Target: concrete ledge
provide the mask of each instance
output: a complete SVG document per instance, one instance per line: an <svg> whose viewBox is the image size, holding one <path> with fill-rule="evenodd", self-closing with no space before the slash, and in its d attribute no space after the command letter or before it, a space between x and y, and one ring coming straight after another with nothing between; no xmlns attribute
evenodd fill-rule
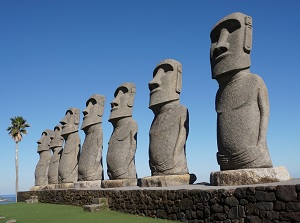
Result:
<svg viewBox="0 0 300 223"><path fill-rule="evenodd" d="M193 174L184 174L182 175L171 175L153 176L149 177L141 178L141 187L167 187L184 185L188 185L194 183L196 180L196 176Z"/></svg>
<svg viewBox="0 0 300 223"><path fill-rule="evenodd" d="M267 168L245 169L233 170L219 171L215 172L211 172L210 177L210 184L214 186L223 186L244 185L259 184L266 183L286 181L291 179L291 178L286 167L282 166L278 166L280 167Z"/></svg>
<svg viewBox="0 0 300 223"><path fill-rule="evenodd" d="M77 189L82 188L101 188L101 186L102 180L98 180L96 181L79 181L74 183L74 187Z"/></svg>
<svg viewBox="0 0 300 223"><path fill-rule="evenodd" d="M137 186L137 179L120 179L118 180L103 180L102 183L102 188L109 188L124 187L133 186Z"/></svg>

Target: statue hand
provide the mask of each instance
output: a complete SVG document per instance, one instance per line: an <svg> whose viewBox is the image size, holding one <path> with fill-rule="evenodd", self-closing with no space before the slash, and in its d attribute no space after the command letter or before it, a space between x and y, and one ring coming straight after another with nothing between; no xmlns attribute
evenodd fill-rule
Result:
<svg viewBox="0 0 300 223"><path fill-rule="evenodd" d="M228 161L229 161L227 157L225 156L227 155L221 154L218 152L217 153L217 161L219 165L226 165L224 166L228 165Z"/></svg>

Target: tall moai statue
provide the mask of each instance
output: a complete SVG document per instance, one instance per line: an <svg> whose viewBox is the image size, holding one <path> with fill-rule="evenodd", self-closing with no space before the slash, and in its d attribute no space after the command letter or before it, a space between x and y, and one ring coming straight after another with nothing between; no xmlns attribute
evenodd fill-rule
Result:
<svg viewBox="0 0 300 223"><path fill-rule="evenodd" d="M42 134L40 139L37 141L38 147L37 151L39 154L40 158L36 166L35 173L35 186L44 186L48 185L48 175L49 165L52 155L50 148L50 141L51 141L50 137L52 136L53 132L52 130L46 129Z"/></svg>
<svg viewBox="0 0 300 223"><path fill-rule="evenodd" d="M180 62L172 59L167 59L159 63L153 71L153 79L149 82L150 98L149 108L154 112L154 119L150 128L149 157L149 162L152 178L142 178L142 186L170 186L190 183L190 177L187 164L186 155L186 142L189 130L189 119L188 110L185 106L181 105L179 101L182 85L182 66ZM159 176L170 176L168 178ZM152 177L157 176L156 179Z"/></svg>
<svg viewBox="0 0 300 223"><path fill-rule="evenodd" d="M112 124L114 129L109 141L107 156L107 165L108 169L107 171L110 181L103 181L102 186L107 187L136 186L137 184L137 176L135 162L135 157L137 141L137 135L138 127L136 121L132 118L132 114L135 92L136 94L136 89L135 84L131 83L122 83L116 90L114 94L114 99L111 103L111 111L110 115L109 120Z"/></svg>
<svg viewBox="0 0 300 223"><path fill-rule="evenodd" d="M64 185L63 187L73 187L72 184L77 181L78 177L78 165L80 153L80 138L78 133L78 129L80 118L80 110L76 108L71 108L66 111L65 117L59 122L63 125L61 134L65 141L64 147L62 153L58 171L59 173L59 177Z"/></svg>
<svg viewBox="0 0 300 223"><path fill-rule="evenodd" d="M103 180L102 152L103 148L103 140L102 121L102 117L104 110L105 98L103 95L95 94L90 97L86 102L86 107L83 111L83 122L81 128L85 133L85 138L80 156L78 168L78 181L76 184L80 187L101 187L101 180Z"/></svg>
<svg viewBox="0 0 300 223"><path fill-rule="evenodd" d="M274 172L267 145L266 137L269 117L269 108L268 91L262 78L255 74L250 74L250 54L252 47L252 17L241 13L232 13L219 21L212 29L210 36L211 41L210 58L212 78L217 80L219 87L216 95L215 106L217 114L217 142L218 146L217 159L221 172L211 173L211 183L216 185L260 183L260 175L264 175L265 179L275 180L270 178L269 172ZM231 173L223 170L239 170L241 169L251 169L253 176L258 176L251 179L241 177L241 172L247 174L245 171L235 172L229 176L228 182L226 182L226 177L222 178L223 174L229 174ZM236 181L230 177L236 176ZM278 171L275 167L275 172Z"/></svg>
<svg viewBox="0 0 300 223"><path fill-rule="evenodd" d="M48 179L49 184L56 184L60 183L58 172L59 164L61 156L64 139L63 138L61 135L62 129L62 125L57 125L54 127L54 131L52 136L50 136L51 141L50 144L50 149L52 150L53 154L52 158L51 158L49 166Z"/></svg>

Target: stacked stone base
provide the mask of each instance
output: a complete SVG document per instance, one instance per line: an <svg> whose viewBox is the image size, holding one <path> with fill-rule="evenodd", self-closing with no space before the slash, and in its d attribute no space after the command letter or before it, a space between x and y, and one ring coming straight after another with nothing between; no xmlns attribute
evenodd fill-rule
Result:
<svg viewBox="0 0 300 223"><path fill-rule="evenodd" d="M300 222L300 179L294 179L284 182L245 186L227 187L220 187L200 185L196 184L192 185L167 188L144 188L128 189L124 188L116 189L85 189L53 190L18 192L18 202L27 200L34 196L38 196L39 203L47 203L80 206L94 204L94 199L107 198L108 205L110 210L123 212L131 214L191 223L224 222L222 223L249 222L259 222L263 223L284 222ZM98 210L98 206L96 208L89 211Z"/></svg>
<svg viewBox="0 0 300 223"><path fill-rule="evenodd" d="M286 167L282 166L278 166L280 167L266 168L247 169L231 170L212 172L210 176L210 181L211 185L216 186L229 186L242 185L261 184L266 183L286 181L291 179L291 178Z"/></svg>
<svg viewBox="0 0 300 223"><path fill-rule="evenodd" d="M95 181L79 181L74 183L74 187L77 189L84 188L101 188L101 186L102 180L97 180Z"/></svg>
<svg viewBox="0 0 300 223"><path fill-rule="evenodd" d="M182 175L171 175L153 176L149 177L141 178L140 185L142 187L167 187L176 186L193 184L196 180L196 176L193 174L184 174Z"/></svg>
<svg viewBox="0 0 300 223"><path fill-rule="evenodd" d="M109 188L124 187L133 186L137 186L137 179L119 179L117 180L103 180L102 183L102 188Z"/></svg>
<svg viewBox="0 0 300 223"><path fill-rule="evenodd" d="M75 188L75 184L73 183L62 183L60 184L52 184L37 186L33 186L35 187L30 188L30 191L33 191L48 190L65 189Z"/></svg>

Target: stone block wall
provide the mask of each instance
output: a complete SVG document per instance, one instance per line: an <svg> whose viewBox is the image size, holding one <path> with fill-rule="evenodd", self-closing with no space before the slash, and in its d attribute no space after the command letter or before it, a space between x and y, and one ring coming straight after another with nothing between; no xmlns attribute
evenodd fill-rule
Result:
<svg viewBox="0 0 300 223"><path fill-rule="evenodd" d="M107 190L102 189L96 190L77 190L73 189L65 190L31 191L18 193L18 201L24 201L33 195L37 195L40 202L46 203L71 205L80 206L92 203L93 198L105 197L108 198L109 207L111 210L140 215L192 223L217 222L229 223L246 222L257 223L286 222L300 222L300 184L296 185L283 185L271 186L241 187L234 189L211 189L206 190L200 189L181 189L177 190L165 189L149 189L119 190Z"/></svg>

